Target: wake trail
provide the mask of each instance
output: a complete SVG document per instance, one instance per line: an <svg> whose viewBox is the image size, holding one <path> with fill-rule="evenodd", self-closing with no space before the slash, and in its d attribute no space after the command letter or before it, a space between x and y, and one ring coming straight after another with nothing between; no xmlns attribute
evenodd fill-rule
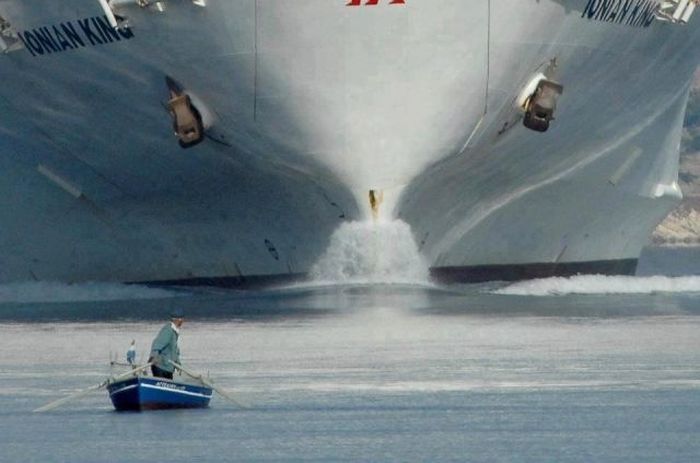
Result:
<svg viewBox="0 0 700 463"><path fill-rule="evenodd" d="M496 294L509 295L538 296L577 294L636 294L700 292L700 276L671 277L659 276L643 277L623 276L580 275L571 277L557 277L533 280L515 283L492 292Z"/></svg>

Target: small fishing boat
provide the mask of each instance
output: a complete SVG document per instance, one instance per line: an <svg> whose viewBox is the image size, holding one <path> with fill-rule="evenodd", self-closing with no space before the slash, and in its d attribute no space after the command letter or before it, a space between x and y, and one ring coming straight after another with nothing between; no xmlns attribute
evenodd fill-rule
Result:
<svg viewBox="0 0 700 463"><path fill-rule="evenodd" d="M212 382L209 378L193 372L178 363L170 361L176 369L191 379L186 380L179 378L175 380L150 376L144 373L152 364L148 363L121 374L111 376L101 383L84 389L35 409L34 412L46 412L95 391L106 388L115 408L119 411L128 410L146 410L184 408L207 408L214 392L240 408L249 408L248 404L235 398Z"/></svg>
<svg viewBox="0 0 700 463"><path fill-rule="evenodd" d="M114 406L118 411L135 410L146 410L184 408L207 408L213 393L212 388L204 384L142 375L136 375L128 378L113 382L107 385L108 392Z"/></svg>

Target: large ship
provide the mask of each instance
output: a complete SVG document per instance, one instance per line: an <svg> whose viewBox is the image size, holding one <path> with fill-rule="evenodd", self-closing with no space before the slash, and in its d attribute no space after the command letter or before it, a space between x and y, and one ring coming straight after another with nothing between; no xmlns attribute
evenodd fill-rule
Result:
<svg viewBox="0 0 700 463"><path fill-rule="evenodd" d="M0 0L0 271L0 282L35 280L263 284L303 277L325 251L335 229L352 220L401 220L410 226L417 245L435 278L442 281L509 279L583 272L631 274L654 226L682 199L677 182L680 141L689 88L700 52L700 29L692 0Z"/></svg>

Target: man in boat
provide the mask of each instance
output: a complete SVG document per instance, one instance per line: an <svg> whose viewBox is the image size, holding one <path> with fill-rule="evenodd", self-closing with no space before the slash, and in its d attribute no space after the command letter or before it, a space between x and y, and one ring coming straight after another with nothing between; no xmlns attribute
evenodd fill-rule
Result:
<svg viewBox="0 0 700 463"><path fill-rule="evenodd" d="M170 322L163 326L152 344L150 356L148 361L153 363L151 367L153 376L172 379L175 368L171 362L179 363L180 350L177 344L180 330L184 320L183 310L176 309L171 313Z"/></svg>

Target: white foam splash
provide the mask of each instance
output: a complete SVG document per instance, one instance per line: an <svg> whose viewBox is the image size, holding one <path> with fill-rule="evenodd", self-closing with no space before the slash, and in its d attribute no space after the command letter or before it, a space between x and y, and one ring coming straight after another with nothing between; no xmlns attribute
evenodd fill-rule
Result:
<svg viewBox="0 0 700 463"><path fill-rule="evenodd" d="M409 226L401 220L386 221L352 222L343 223L332 235L330 245L324 254L312 268L310 273L314 282L341 283L363 283L430 284L428 266L420 254Z"/></svg>
<svg viewBox="0 0 700 463"><path fill-rule="evenodd" d="M94 282L75 284L71 284L55 282L19 282L0 285L0 303L17 302L15 303L54 302L112 301L117 300L148 299L156 299L173 297L180 294L163 289L152 288L136 285L129 285L114 283L102 283Z"/></svg>
<svg viewBox="0 0 700 463"><path fill-rule="evenodd" d="M659 276L645 277L592 275L580 275L567 278L559 277L526 281L516 283L495 291L495 294L539 296L575 294L648 294L660 292L670 293L685 292L700 292L700 276L672 277Z"/></svg>

